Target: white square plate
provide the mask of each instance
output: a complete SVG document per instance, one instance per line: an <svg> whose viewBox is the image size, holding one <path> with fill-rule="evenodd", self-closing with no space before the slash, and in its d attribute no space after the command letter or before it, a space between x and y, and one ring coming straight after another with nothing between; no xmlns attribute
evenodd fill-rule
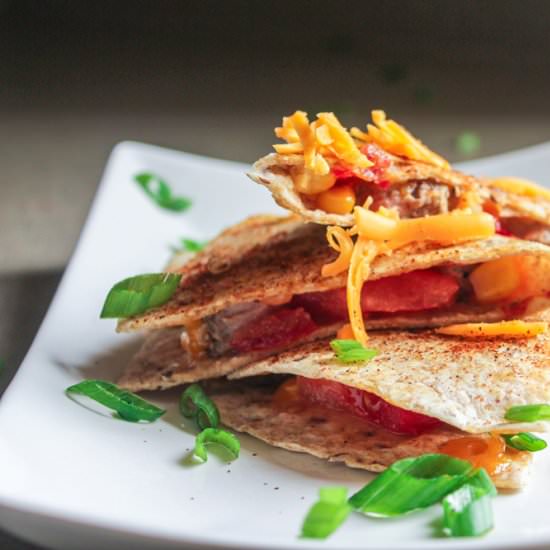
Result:
<svg viewBox="0 0 550 550"><path fill-rule="evenodd" d="M131 424L75 404L63 394L66 387L85 377L115 378L137 344L136 336L115 335L113 322L98 319L103 299L114 282L133 274L159 270L169 256L169 246L183 236L208 240L224 227L254 213L278 211L267 192L245 178L246 166L129 142L118 145L113 152L76 251L39 332L19 372L0 402L0 526L39 544L57 548L175 548L184 545L232 548L472 548L534 547L550 544L550 452L536 457L530 486L522 493L498 496L495 502L496 530L481 540L449 540L434 537L434 523L440 514L438 507L397 520L373 520L355 515L325 543L297 539L302 519L321 485L344 484L354 491L370 479L370 474L271 447L242 435L242 457L228 466L213 456L207 464L191 467L181 463L193 443L193 430L182 425L176 405L177 392L150 395L153 400L169 409L164 418L150 425ZM518 175L546 183L550 173L550 143L461 166L484 175ZM131 179L141 170L156 173L172 184L174 191L193 199L192 209L176 215L159 209Z"/></svg>

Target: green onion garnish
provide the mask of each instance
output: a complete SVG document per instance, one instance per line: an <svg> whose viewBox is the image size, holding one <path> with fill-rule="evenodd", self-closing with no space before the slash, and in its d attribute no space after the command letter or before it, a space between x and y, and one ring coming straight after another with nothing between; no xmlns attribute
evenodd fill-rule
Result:
<svg viewBox="0 0 550 550"><path fill-rule="evenodd" d="M234 459L238 458L240 450L240 443L237 437L233 434L223 429L209 428L205 428L196 436L194 452L195 456L204 462L206 462L208 457L206 446L212 444L218 445L224 448L232 457Z"/></svg>
<svg viewBox="0 0 550 550"><path fill-rule="evenodd" d="M174 253L186 251L185 252L197 253L203 250L208 242L209 241L197 241L192 239L184 238L180 238L180 245L171 247Z"/></svg>
<svg viewBox="0 0 550 550"><path fill-rule="evenodd" d="M546 420L550 420L550 405L546 404L534 404L530 405L514 406L507 410L505 414L505 419L517 422L532 422Z"/></svg>
<svg viewBox="0 0 550 550"><path fill-rule="evenodd" d="M213 401L207 396L198 384L192 384L181 394L179 405L180 411L183 416L189 418L193 418L200 429L211 428L218 428L220 416L217 408Z"/></svg>
<svg viewBox="0 0 550 550"><path fill-rule="evenodd" d="M159 206L165 209L177 212L181 212L189 208L192 204L189 198L173 196L170 186L163 180L154 174L148 173L141 173L134 176L135 181L139 184L148 196Z"/></svg>
<svg viewBox="0 0 550 550"><path fill-rule="evenodd" d="M395 84L406 79L409 73L409 68L407 65L400 63L389 63L382 65L379 69L379 73L381 77L386 83L391 84Z"/></svg>
<svg viewBox="0 0 550 550"><path fill-rule="evenodd" d="M494 526L491 499L491 495L485 492L480 488L467 483L452 493L445 497L442 504L444 513L443 522L443 527L447 534L457 537L464 536L480 536L491 530Z"/></svg>
<svg viewBox="0 0 550 550"><path fill-rule="evenodd" d="M455 146L458 152L462 155L466 156L470 156L478 153L481 147L481 141L480 137L475 133L470 131L466 131L459 134L456 138Z"/></svg>
<svg viewBox="0 0 550 550"><path fill-rule="evenodd" d="M309 510L304 521L302 528L301 537L306 538L325 539L335 531L346 519L352 510L352 508L347 501L347 488L343 487L326 487L319 490L319 500Z"/></svg>
<svg viewBox="0 0 550 550"><path fill-rule="evenodd" d="M368 361L374 358L378 354L377 350L367 348L363 347L360 343L355 340L349 339L335 339L330 342L330 345L339 360L345 363Z"/></svg>
<svg viewBox="0 0 550 550"><path fill-rule="evenodd" d="M523 432L525 433L521 433L510 435L502 435L508 446L518 450L525 451L535 452L543 450L547 447L546 441L532 434Z"/></svg>
<svg viewBox="0 0 550 550"><path fill-rule="evenodd" d="M478 489L491 496L497 496L497 490L493 482L487 472L483 467L476 469L470 474L466 483Z"/></svg>
<svg viewBox="0 0 550 550"><path fill-rule="evenodd" d="M382 517L396 516L433 505L463 484L473 469L469 462L440 454L427 454L416 458L406 458L396 462L358 492L351 497L349 501L353 507L364 514Z"/></svg>
<svg viewBox="0 0 550 550"><path fill-rule="evenodd" d="M135 394L122 389L110 382L99 380L85 380L81 382L71 386L66 389L66 394L78 394L86 396L115 411L122 419L133 422L143 421L148 422L153 422L163 415L166 411L141 398Z"/></svg>
<svg viewBox="0 0 550 550"><path fill-rule="evenodd" d="M181 278L181 274L169 273L155 273L135 276L119 282L112 287L107 296L100 315L101 318L127 318L163 304L169 300L178 288Z"/></svg>

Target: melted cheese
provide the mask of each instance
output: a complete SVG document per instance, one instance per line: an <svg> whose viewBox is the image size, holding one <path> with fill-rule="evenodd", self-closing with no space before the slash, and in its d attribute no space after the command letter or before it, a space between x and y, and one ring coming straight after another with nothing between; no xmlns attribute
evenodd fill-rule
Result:
<svg viewBox="0 0 550 550"><path fill-rule="evenodd" d="M360 236L382 242L392 250L413 242L422 241L430 241L437 242L443 245L451 245L472 240L489 238L495 234L495 222L493 217L486 213L473 213L465 211L456 211L449 213L410 219L392 219L384 215L359 207L355 209L357 231Z"/></svg>
<svg viewBox="0 0 550 550"><path fill-rule="evenodd" d="M488 185L510 193L534 198L541 197L550 201L550 190L543 187L529 180L518 178L505 177L491 180L488 181Z"/></svg>
<svg viewBox="0 0 550 550"><path fill-rule="evenodd" d="M495 223L493 217L485 213L474 213L467 211L455 211L451 213L412 219L401 220L395 211L382 208L375 212L363 207L356 207L354 211L355 219L355 226L347 231L340 227L328 227L327 232L327 239L331 247L340 254L334 262L323 266L322 275L327 276L336 275L348 269L346 296L351 329L356 340L365 345L368 337L365 330L361 304L361 294L363 285L370 275L370 265L377 255L390 253L394 250L412 242L427 241L437 242L443 245L455 244L471 240L487 238L495 234ZM351 235L358 235L354 244Z"/></svg>
<svg viewBox="0 0 550 550"><path fill-rule="evenodd" d="M327 234L326 234L329 246L339 253L339 255L337 259L329 264L324 265L322 268L322 276L327 277L337 275L347 270L350 264L352 253L354 248L354 244L349 234L344 228L337 226L327 227Z"/></svg>
<svg viewBox="0 0 550 550"><path fill-rule="evenodd" d="M346 294L349 318L352 331L355 339L364 346L366 346L368 338L365 328L361 304L361 297L363 285L368 279L371 269L371 264L374 259L380 252L379 246L375 241L358 236L352 254L348 271Z"/></svg>
<svg viewBox="0 0 550 550"><path fill-rule="evenodd" d="M286 141L286 144L277 144L273 146L278 154L303 154L304 160L304 176L301 180L301 187L306 187L306 191L299 191L311 194L316 192L307 188L307 177L324 176L330 173L331 164L343 164L358 170L369 168L373 164L359 149L355 141L333 113L319 113L315 121L309 122L306 112L296 111L293 115L283 118L282 126L274 129L276 136Z"/></svg>
<svg viewBox="0 0 550 550"><path fill-rule="evenodd" d="M198 319L197 320L189 321L184 325L185 331L183 331L180 337L180 341L181 347L189 353L192 358L199 358L206 352L206 342L204 336L205 327L203 321Z"/></svg>
<svg viewBox="0 0 550 550"><path fill-rule="evenodd" d="M519 320L512 320L493 323L473 323L457 324L435 329L436 333L447 335L458 336L469 338L502 337L511 338L532 338L547 331L549 325L545 322L527 322Z"/></svg>
<svg viewBox="0 0 550 550"><path fill-rule="evenodd" d="M374 124L368 124L366 133L356 128L351 129L351 135L357 139L368 142L374 142L385 150L396 155L428 163L437 166L445 168L449 168L449 162L429 149L403 127L394 121L387 119L384 111L375 109L372 113L372 119Z"/></svg>

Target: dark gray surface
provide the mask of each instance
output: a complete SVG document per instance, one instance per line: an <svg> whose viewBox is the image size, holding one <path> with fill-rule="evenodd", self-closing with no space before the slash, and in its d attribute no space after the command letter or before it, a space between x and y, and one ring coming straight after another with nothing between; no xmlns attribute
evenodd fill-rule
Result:
<svg viewBox="0 0 550 550"><path fill-rule="evenodd" d="M39 327L59 281L61 273L55 271L41 273L0 276L0 308L2 312L0 319L0 357L4 362L5 366L0 378L0 395L4 391L21 363ZM6 533L0 532L0 550L42 550L38 547L16 539Z"/></svg>
<svg viewBox="0 0 550 550"><path fill-rule="evenodd" d="M336 111L345 124L365 125L371 108L383 108L435 150L454 161L466 158L455 149L456 136L466 130L476 132L482 139L479 157L550 140L550 57L548 53L550 2L539 0L418 1L388 0L305 1L203 0L120 0L116 2L73 0L0 0L0 158L3 164L0 185L0 272L59 268L67 263L110 151L117 142L128 139L150 142L200 154L248 162L269 151L274 139L272 128L295 109Z"/></svg>

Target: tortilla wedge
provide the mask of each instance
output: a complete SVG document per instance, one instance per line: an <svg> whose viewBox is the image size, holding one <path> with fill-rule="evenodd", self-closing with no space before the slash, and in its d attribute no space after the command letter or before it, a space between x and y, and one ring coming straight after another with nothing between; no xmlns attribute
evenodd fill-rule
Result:
<svg viewBox="0 0 550 550"><path fill-rule="evenodd" d="M119 323L118 330L122 332L177 327L213 315L231 306L252 302L284 303L285 297L310 292L317 292L346 287L346 273L331 277L322 277L321 267L334 260L336 254L327 246L324 227L314 224L304 224L294 217L252 217L251 218L225 231L207 247L189 262L180 267L168 268L182 274L182 282L177 292L165 305ZM498 236L489 239L445 247L427 242L412 244L395 251L391 256L378 256L372 264L370 280L399 275L410 271L448 265L470 265L508 256L529 255L550 260L550 248L539 243ZM507 314L500 306L480 306L471 309L471 316L462 306L448 312L440 319L431 311L424 314L402 315L374 323L371 328L436 326L440 322L460 322L501 319ZM531 304L526 314L532 317L547 307L547 302L538 300Z"/></svg>
<svg viewBox="0 0 550 550"><path fill-rule="evenodd" d="M345 364L338 361L325 340L310 343L235 371L229 378L240 379L243 385L219 384L212 396L220 410L224 423L237 430L248 433L272 445L376 472L405 457L440 451L442 445L451 440L466 436L484 438L489 433L516 433L524 431L546 431L546 422L512 423L505 420L505 412L512 406L548 402L550 398L550 365L547 358L550 351L550 336L545 334L532 339L517 341L494 339L464 342L460 339L445 337L427 331L413 332L370 333L369 345L379 351L379 355L367 363ZM294 375L333 381L375 394L393 405L441 420L444 425L416 436L397 435L354 416L311 403L278 404L272 398L281 380L280 375ZM527 482L531 454L506 451L506 466L491 474L498 488L519 489ZM256 385L249 377L259 377Z"/></svg>
<svg viewBox="0 0 550 550"><path fill-rule="evenodd" d="M402 217L415 217L422 215L445 213L451 210L449 206L457 202L468 193L480 193L480 183L475 178L451 169L388 154L391 164L384 177L388 187L379 191L400 210ZM296 191L291 172L292 168L304 166L304 159L302 155L283 155L271 153L258 160L253 166L248 175L252 180L267 188L278 205L300 216L303 220L326 225L352 226L354 222L353 214L333 214L316 208L310 196L304 195ZM426 197L418 196L423 194L419 187L422 182L430 183L431 189L426 191ZM408 216L403 210L406 204L410 210L414 210L414 216ZM409 184L415 188L406 188Z"/></svg>
<svg viewBox="0 0 550 550"><path fill-rule="evenodd" d="M508 423L503 416L511 406L550 402L550 335L544 334L531 339L511 340L500 338L465 341L459 338L440 336L429 331L409 332L372 332L368 344L380 353L368 363L344 364L337 359L328 342L322 340L304 345L238 370L229 377L238 378L269 374L289 374L331 380L375 394L393 405L433 417L467 433L516 433L520 431L546 431L548 424L544 422L518 425Z"/></svg>
<svg viewBox="0 0 550 550"><path fill-rule="evenodd" d="M119 386L130 391L162 390L188 383L225 376L244 366L264 358L274 353L282 352L285 348L277 348L264 352L253 352L241 354L228 354L213 358L205 356L194 357L183 349L181 343L182 329L177 327L152 331L147 335L141 348L124 370L117 382ZM304 341L309 341L330 336L336 332L339 326L326 326L309 335Z"/></svg>
<svg viewBox="0 0 550 550"><path fill-rule="evenodd" d="M450 427L444 427L416 436L401 436L366 422L352 415L315 405L305 408L284 410L273 403L272 396L280 380L268 380L259 376L259 380L217 381L208 388L209 395L217 405L224 423L235 430L247 433L273 446L295 452L300 452L333 462L339 462L351 467L376 472L380 472L397 460L426 453L438 452L442 445L453 439L464 437L464 433ZM492 476L496 486L501 489L519 489L527 484L532 459L530 453L517 453L506 468Z"/></svg>

